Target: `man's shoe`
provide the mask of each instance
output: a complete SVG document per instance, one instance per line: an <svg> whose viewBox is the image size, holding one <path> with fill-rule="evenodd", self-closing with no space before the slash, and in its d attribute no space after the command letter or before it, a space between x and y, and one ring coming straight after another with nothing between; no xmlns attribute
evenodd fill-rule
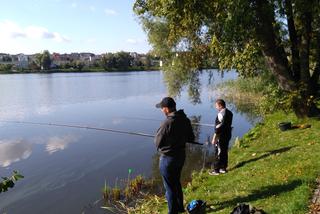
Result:
<svg viewBox="0 0 320 214"><path fill-rule="evenodd" d="M227 173L227 170L225 169L221 169L220 168L219 173L223 174Z"/></svg>
<svg viewBox="0 0 320 214"><path fill-rule="evenodd" d="M211 175L215 176L220 174L220 173L215 171L211 171L210 173L209 171L209 175Z"/></svg>

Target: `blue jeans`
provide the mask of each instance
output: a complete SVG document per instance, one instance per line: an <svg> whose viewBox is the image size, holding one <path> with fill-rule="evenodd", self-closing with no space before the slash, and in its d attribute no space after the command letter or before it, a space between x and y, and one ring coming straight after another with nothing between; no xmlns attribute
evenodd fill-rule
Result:
<svg viewBox="0 0 320 214"><path fill-rule="evenodd" d="M163 156L162 154L160 157L159 167L163 182L166 192L166 197L168 204L168 213L171 214L176 214L179 212L183 212L184 208L183 203L183 196L182 187L180 181L180 179L182 168L184 164L185 159L185 155L181 155L177 157Z"/></svg>

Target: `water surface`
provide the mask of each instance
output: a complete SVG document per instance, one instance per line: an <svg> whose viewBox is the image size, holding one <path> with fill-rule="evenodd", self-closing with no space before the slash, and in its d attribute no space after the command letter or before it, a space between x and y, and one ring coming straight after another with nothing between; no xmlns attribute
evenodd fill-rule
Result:
<svg viewBox="0 0 320 214"><path fill-rule="evenodd" d="M147 177L158 177L157 156L152 138L100 131L82 129L18 123L8 123L8 121L51 123L88 126L154 134L164 117L160 111L154 107L167 93L162 73L158 71L146 72L86 73L26 74L0 75L0 176L10 176L13 170L18 170L26 177L17 182L16 186L5 193L0 193L0 213L6 212L11 214L30 213L80 213L89 209L93 202L101 198L101 190L105 181L112 186L118 181L127 177L129 168L133 170L133 175L141 174ZM224 74L223 79L220 73L214 71L212 81L208 82L208 73L204 72L201 76L201 104L195 105L191 103L186 91L182 91L181 96L177 98L177 109L182 108L191 119L198 122L212 124L217 113L213 106L213 102L217 97L212 85L228 79L236 78L236 74L232 72ZM188 146L188 157L183 173L186 178L195 169L202 168L203 150L200 146ZM233 136L242 136L252 125L252 121L243 113L238 112L235 106L228 104L229 108L234 112L234 125ZM199 137L198 141L202 143L212 134L212 128L203 126L194 126Z"/></svg>

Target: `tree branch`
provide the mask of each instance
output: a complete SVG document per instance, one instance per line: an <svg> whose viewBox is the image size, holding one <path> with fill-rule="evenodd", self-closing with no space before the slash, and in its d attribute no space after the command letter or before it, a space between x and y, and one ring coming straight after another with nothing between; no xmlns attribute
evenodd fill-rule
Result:
<svg viewBox="0 0 320 214"><path fill-rule="evenodd" d="M301 75L301 79L303 82L307 82L310 78L311 77L310 72L310 61L309 63L310 57L309 58L310 50L310 44L312 28L311 24L312 22L312 13L309 11L305 11L300 18L300 19L302 23L302 32L300 50L300 61Z"/></svg>

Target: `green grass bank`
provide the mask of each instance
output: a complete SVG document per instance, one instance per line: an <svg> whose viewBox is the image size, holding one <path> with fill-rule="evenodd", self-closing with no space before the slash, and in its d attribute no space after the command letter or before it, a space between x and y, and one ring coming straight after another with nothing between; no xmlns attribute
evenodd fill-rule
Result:
<svg viewBox="0 0 320 214"><path fill-rule="evenodd" d="M201 199L206 201L208 206L207 213L229 214L238 203L248 203L257 208L262 209L269 214L278 214L282 213L289 214L303 214L308 213L310 201L316 184L316 180L320 175L320 123L319 119L298 119L292 114L278 112L266 116L263 123L257 125L232 147L229 153L229 173L217 176L212 176L208 175L208 170L193 173L193 179L184 190L185 204L193 199ZM164 197L150 196L132 213L167 213L166 203ZM286 131L280 131L277 124L284 121L291 121L293 125L310 124L312 128L296 128Z"/></svg>

